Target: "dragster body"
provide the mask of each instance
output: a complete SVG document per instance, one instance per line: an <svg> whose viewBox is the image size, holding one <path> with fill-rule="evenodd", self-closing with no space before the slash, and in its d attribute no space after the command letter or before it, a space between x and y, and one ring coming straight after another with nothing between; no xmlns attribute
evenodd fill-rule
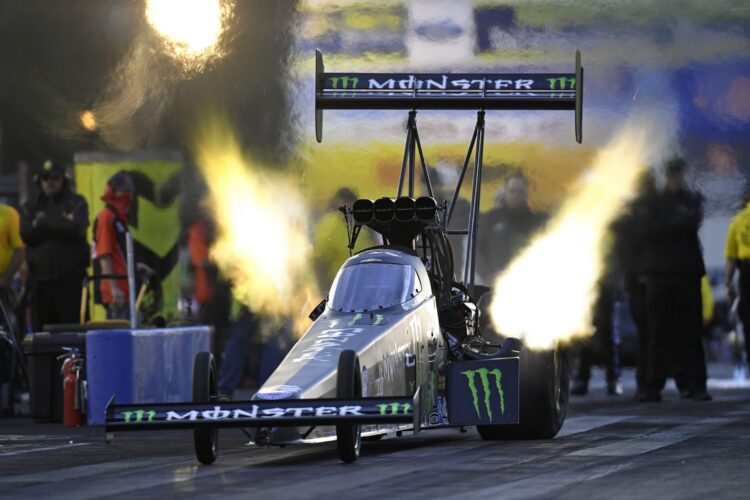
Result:
<svg viewBox="0 0 750 500"><path fill-rule="evenodd" d="M337 361L342 350L353 350L358 357L361 369L361 397L411 397L419 391L417 429L450 425L447 402L449 354L442 334L434 295L427 270L419 257L406 251L392 248L380 248L365 251L350 258L341 269L333 285L325 311L298 342L255 396L255 400L291 399L311 400L336 397ZM517 423L517 359L508 359L503 365L505 379L503 385L504 407L501 412L498 396L492 394L491 404L498 406L495 422ZM317 442L336 439L335 428L323 426L314 428L276 428L261 437L262 442L278 444L299 441ZM368 436L415 428L415 422L362 425L362 436ZM462 374L456 391L470 391L467 376ZM391 407L384 407L384 413L392 411Z"/></svg>
<svg viewBox="0 0 750 500"><path fill-rule="evenodd" d="M481 296L489 291L474 283L485 130L485 109L575 110L575 140L582 141L583 69L577 52L575 73L535 74L463 74L459 75L326 73L321 52L316 53L315 128L318 141L322 140L323 109L408 109L407 137L396 197L356 200L351 207L342 206L351 251L363 227L380 235L383 244L351 256L340 269L325 300L309 315L313 323L250 401L229 401L218 395L216 366L211 352L198 352L193 365L193 399L188 403L120 404L112 400L106 409L106 437L116 430L167 429L193 429L197 460L208 465L217 459L218 428L238 427L260 446L336 441L340 458L347 463L358 458L363 437L376 438L388 433L451 426L475 426L483 440L554 438L564 422L568 403L568 371L559 346L543 351L524 350L522 341L497 333L500 344L486 339L480 332ZM451 200L436 200L416 125L417 109L477 110L477 121L466 157ZM469 223L467 229L447 230L473 153L474 162L472 170ZM448 234L466 235L465 261L456 267ZM418 157L424 179L425 196L415 197Z"/></svg>

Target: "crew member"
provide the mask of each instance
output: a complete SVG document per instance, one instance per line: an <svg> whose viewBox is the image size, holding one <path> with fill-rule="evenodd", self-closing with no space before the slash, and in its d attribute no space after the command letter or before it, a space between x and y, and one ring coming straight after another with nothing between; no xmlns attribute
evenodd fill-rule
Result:
<svg viewBox="0 0 750 500"><path fill-rule="evenodd" d="M638 399L642 401L660 401L665 380L670 371L672 353L676 354L678 373L675 377L683 397L703 401L712 399L706 390L706 368L702 337L703 324L702 313L701 278L705 273L702 250L698 234L703 215L701 196L687 188L684 175L685 161L677 157L666 164L666 187L647 201L647 216L645 222L644 268L646 279L646 310L649 348L647 358L645 393Z"/></svg>
<svg viewBox="0 0 750 500"><path fill-rule="evenodd" d="M94 222L92 255L94 259L95 274L110 275L127 275L126 244L128 213L132 204L134 195L134 185L129 174L121 171L113 176L108 180L104 193L101 197L106 206L98 213ZM98 281L98 300L106 307L108 319L129 319L128 295L129 291L127 278L107 278Z"/></svg>
<svg viewBox="0 0 750 500"><path fill-rule="evenodd" d="M623 275L628 308L636 330L637 345L636 358L636 399L643 397L646 391L646 367L649 349L648 332L646 325L646 288L643 267L645 261L644 250L645 235L644 230L648 216L647 210L648 200L652 199L656 189L652 172L649 168L643 174L639 181L637 195L627 206L622 215L613 222L612 226L615 237L613 248L613 256Z"/></svg>
<svg viewBox="0 0 750 500"><path fill-rule="evenodd" d="M739 292L739 302L737 312L745 332L745 345L748 363L750 363L750 342L748 338L750 334L750 188L743 194L743 202L744 208L732 219L728 231L725 249L725 278L728 297L731 305L737 297ZM739 288L735 287L734 276L739 270Z"/></svg>
<svg viewBox="0 0 750 500"><path fill-rule="evenodd" d="M88 223L88 206L85 199L71 190L63 165L54 161L46 161L43 170L34 180L40 189L37 197L26 203L22 209L21 236L27 246L26 256L28 265L31 294L32 326L35 331L41 331L44 325L58 323L77 323L79 320L83 281L89 264L89 248L86 238Z"/></svg>
<svg viewBox="0 0 750 500"><path fill-rule="evenodd" d="M13 278L23 263L24 255L24 245L20 233L20 218L18 212L12 207L0 202L0 290L8 289L11 285Z"/></svg>
<svg viewBox="0 0 750 500"><path fill-rule="evenodd" d="M485 281L491 283L495 275L506 268L512 259L529 241L534 232L538 230L544 223L547 218L542 214L536 213L530 208L528 200L529 184L526 178L522 174L517 173L508 178L505 185L495 198L495 207L483 217L478 250L478 274L483 277Z"/></svg>

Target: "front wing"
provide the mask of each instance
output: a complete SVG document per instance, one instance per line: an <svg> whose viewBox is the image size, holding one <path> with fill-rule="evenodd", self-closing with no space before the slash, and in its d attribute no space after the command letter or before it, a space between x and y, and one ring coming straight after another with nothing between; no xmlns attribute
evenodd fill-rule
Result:
<svg viewBox="0 0 750 500"><path fill-rule="evenodd" d="M419 396L418 390L413 397L373 397L350 400L334 399L314 399L259 400L230 402L219 401L204 403L116 404L113 397L106 409L105 433L126 430L215 428L220 427L257 427L310 426L346 424L378 424L413 423L416 432L419 428L420 417Z"/></svg>

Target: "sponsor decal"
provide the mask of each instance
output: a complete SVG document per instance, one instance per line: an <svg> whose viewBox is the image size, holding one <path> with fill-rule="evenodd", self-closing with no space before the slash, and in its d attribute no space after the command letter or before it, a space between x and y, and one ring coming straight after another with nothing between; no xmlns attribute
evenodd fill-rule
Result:
<svg viewBox="0 0 750 500"><path fill-rule="evenodd" d="M263 388L255 394L255 399L266 400L273 400L290 399L301 391L300 387L292 385L279 385L277 386L271 386Z"/></svg>
<svg viewBox="0 0 750 500"><path fill-rule="evenodd" d="M395 402L393 403L389 403L376 405L380 411L380 415L388 415L407 414L411 411L412 405L408 403L399 403Z"/></svg>
<svg viewBox="0 0 750 500"><path fill-rule="evenodd" d="M483 418L479 403L479 389L476 383L478 377L484 395L483 400L483 408L486 412L490 422L493 420L493 415L491 401L492 394L495 390L499 398L501 414L505 414L505 405L504 394L501 383L502 375L501 370L497 368L490 370L486 368L478 368L478 369L459 372L467 377L468 387L472 394L473 405L477 415L481 420ZM494 385L490 385L490 374L494 380Z"/></svg>
<svg viewBox="0 0 750 500"><path fill-rule="evenodd" d="M188 420L192 421L201 420L230 420L276 418L324 417L329 416L364 416L362 406L354 405L332 406L307 406L282 408L276 407L262 409L257 405L251 405L248 407L240 408L228 406L215 406L210 410L201 411L193 410L182 413L171 411L167 411L166 421Z"/></svg>
<svg viewBox="0 0 750 500"><path fill-rule="evenodd" d="M560 76L562 77L550 78L546 79L549 84L549 88L552 90L574 90L575 88L576 79L575 78Z"/></svg>
<svg viewBox="0 0 750 500"><path fill-rule="evenodd" d="M156 412L152 410L132 410L122 412L122 415L124 422L151 422L156 415Z"/></svg>
<svg viewBox="0 0 750 500"><path fill-rule="evenodd" d="M328 90L409 90L432 91L438 93L442 91L471 91L490 90L519 91L520 95L527 95L536 90L575 90L576 80L574 76L561 74L543 75L492 75L430 74L415 75L403 74L394 75L382 74L362 74L356 75L333 74L325 77L324 88Z"/></svg>
<svg viewBox="0 0 750 500"><path fill-rule="evenodd" d="M308 343L304 338L301 342L304 346L297 344L298 346L302 347L301 351L292 359L292 363L297 363L305 361L314 360L324 361L334 353L339 352L345 343L351 338L364 331L364 328L328 328L314 334L314 340Z"/></svg>
<svg viewBox="0 0 750 500"><path fill-rule="evenodd" d="M386 324L387 322L384 315L380 314L368 313L365 314L361 313L356 313L348 323L347 326L352 327L358 325L372 325L376 326Z"/></svg>
<svg viewBox="0 0 750 500"><path fill-rule="evenodd" d="M331 77L330 80L331 84L331 88L336 89L355 89L358 87L359 79L358 77L341 76L339 77Z"/></svg>

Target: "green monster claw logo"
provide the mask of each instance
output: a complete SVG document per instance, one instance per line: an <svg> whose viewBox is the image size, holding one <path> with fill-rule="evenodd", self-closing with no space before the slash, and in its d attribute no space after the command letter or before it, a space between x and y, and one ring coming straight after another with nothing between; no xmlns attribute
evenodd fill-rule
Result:
<svg viewBox="0 0 750 500"><path fill-rule="evenodd" d="M134 411L126 411L122 412L123 418L126 423L133 421L134 422L140 422L144 421L145 416L147 422L152 422L154 417L156 416L156 412L153 410L146 411L144 410L136 410ZM135 416L134 420L132 417Z"/></svg>
<svg viewBox="0 0 750 500"><path fill-rule="evenodd" d="M357 77L341 76L343 77L330 77L333 89L339 89L339 83L342 83L340 88L344 89L353 88L357 88L359 80L359 78Z"/></svg>
<svg viewBox="0 0 750 500"><path fill-rule="evenodd" d="M396 415L399 413L399 409L402 409L401 413L405 415L412 409L412 405L408 403L402 403L389 403L376 405L380 411L380 415Z"/></svg>
<svg viewBox="0 0 750 500"><path fill-rule="evenodd" d="M356 313L349 322L347 326L351 327L362 324L365 325L369 325L371 324L375 326L385 323L385 318L382 314L378 314L366 316L361 313Z"/></svg>
<svg viewBox="0 0 750 500"><path fill-rule="evenodd" d="M576 82L575 78L563 77L558 77L554 78L548 78L547 81L549 82L550 90L558 90L558 84L559 86L559 90L571 90L575 89Z"/></svg>
<svg viewBox="0 0 750 500"><path fill-rule="evenodd" d="M482 417L479 406L479 399L478 390L475 381L475 374L478 374L481 381L484 393L484 404L491 423L493 419L493 415L490 402L491 392L489 378L490 374L494 376L496 389L499 397L501 413L504 414L505 409L504 394L501 384L502 374L501 370L497 368L490 370L486 368L479 368L475 370L468 370L460 373L467 377L468 381L468 386L472 394L473 404L478 417L481 419Z"/></svg>

